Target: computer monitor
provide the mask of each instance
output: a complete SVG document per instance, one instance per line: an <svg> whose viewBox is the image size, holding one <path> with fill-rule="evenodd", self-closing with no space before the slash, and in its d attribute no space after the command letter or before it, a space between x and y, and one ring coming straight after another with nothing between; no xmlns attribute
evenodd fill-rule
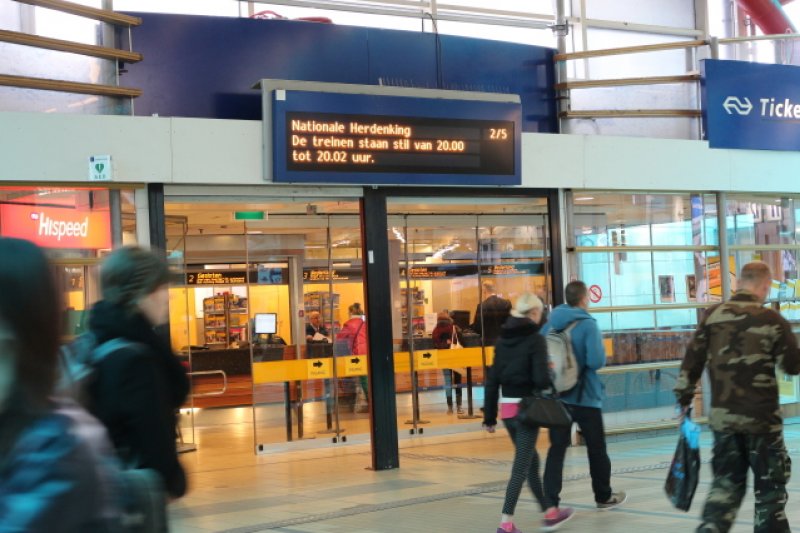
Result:
<svg viewBox="0 0 800 533"><path fill-rule="evenodd" d="M264 334L271 335L277 333L277 313L256 313L254 319L254 333L258 335Z"/></svg>
<svg viewBox="0 0 800 533"><path fill-rule="evenodd" d="M470 321L470 311L466 310L454 310L449 313L455 325L461 329L465 329L469 327Z"/></svg>

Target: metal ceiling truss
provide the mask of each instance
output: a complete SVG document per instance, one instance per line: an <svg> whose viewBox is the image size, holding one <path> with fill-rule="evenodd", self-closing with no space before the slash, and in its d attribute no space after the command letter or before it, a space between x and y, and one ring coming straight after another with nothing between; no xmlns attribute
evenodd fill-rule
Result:
<svg viewBox="0 0 800 533"><path fill-rule="evenodd" d="M541 14L519 11L511 11L442 3L435 0L272 0L268 2L254 2L258 4L268 4L317 9L331 10L422 19L430 18L435 21L446 21L490 25L519 27L540 30L549 29L553 26L555 18L553 14ZM249 0L238 0L243 2Z"/></svg>

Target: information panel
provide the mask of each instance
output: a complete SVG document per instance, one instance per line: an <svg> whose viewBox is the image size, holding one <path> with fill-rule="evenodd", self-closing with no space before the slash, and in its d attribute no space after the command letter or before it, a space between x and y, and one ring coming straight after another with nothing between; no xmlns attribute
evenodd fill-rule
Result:
<svg viewBox="0 0 800 533"><path fill-rule="evenodd" d="M508 103L290 91L277 91L273 112L274 127L273 180L277 182L295 182L381 184L409 184L507 185L520 183L519 156L520 130L520 104Z"/></svg>

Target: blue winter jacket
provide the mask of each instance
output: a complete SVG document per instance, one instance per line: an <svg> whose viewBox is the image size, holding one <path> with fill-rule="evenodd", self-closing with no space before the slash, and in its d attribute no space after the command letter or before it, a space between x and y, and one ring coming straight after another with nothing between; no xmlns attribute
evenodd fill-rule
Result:
<svg viewBox="0 0 800 533"><path fill-rule="evenodd" d="M75 406L63 406L37 419L22 431L8 455L0 458L0 533L110 533L117 530L119 509L117 505L120 487L116 475L118 471L104 428L87 414Z"/></svg>
<svg viewBox="0 0 800 533"><path fill-rule="evenodd" d="M581 374L581 380L576 387L561 396L562 400L568 404L588 407L601 408L604 397L605 388L596 371L605 366L606 356L601 334L595 319L584 309L563 304L553 309L546 324L541 331L541 335L546 335L551 329L562 330L569 326L574 320L579 322L571 331L571 338L575 355Z"/></svg>

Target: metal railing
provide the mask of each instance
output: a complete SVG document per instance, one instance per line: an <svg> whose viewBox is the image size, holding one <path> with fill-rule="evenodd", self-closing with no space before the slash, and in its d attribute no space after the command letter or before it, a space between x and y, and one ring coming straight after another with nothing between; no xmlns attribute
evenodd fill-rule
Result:
<svg viewBox="0 0 800 533"><path fill-rule="evenodd" d="M133 51L82 43L7 30L0 30L0 42L42 49L71 53L113 61L131 63L141 61L142 55ZM142 95L142 90L98 83L79 82L37 77L0 74L0 86L104 96L134 98ZM129 28L141 24L141 19L109 10L91 7L64 0L14 0L21 3L83 17L119 27Z"/></svg>
<svg viewBox="0 0 800 533"><path fill-rule="evenodd" d="M770 41L777 43L793 43L800 40L800 34L781 34L750 37L699 39L664 43L556 54L557 89L560 103L559 118L564 119L633 118L642 117L683 118L699 119L701 116L700 99L696 97L694 106L685 108L631 108L609 109L572 109L571 91L631 86L651 86L677 84L692 84L699 91L700 78L699 71L699 60L703 57L717 59L721 57L720 46L739 46L743 44L750 45L755 42ZM690 57L690 72L673 75L659 75L624 78L589 79L568 79L566 66L568 62L581 60L585 61L605 57L667 51L684 49ZM754 59L752 52L748 60ZM737 56L734 49L733 57Z"/></svg>

